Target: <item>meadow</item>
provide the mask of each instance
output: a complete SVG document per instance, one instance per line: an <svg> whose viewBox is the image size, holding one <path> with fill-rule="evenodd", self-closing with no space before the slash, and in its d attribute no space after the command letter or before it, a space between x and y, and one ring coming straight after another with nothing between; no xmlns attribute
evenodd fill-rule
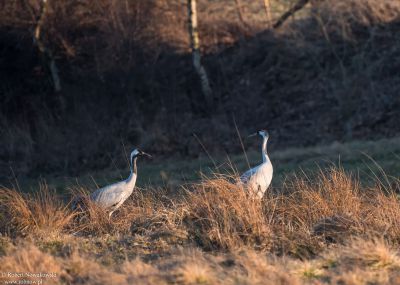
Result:
<svg viewBox="0 0 400 285"><path fill-rule="evenodd" d="M193 29L193 0L86 0L7 0L0 4L0 284L267 284L275 285L326 284L345 285L400 284L400 104L398 71L400 64L400 1L390 0L219 0L197 0L198 29ZM135 146L153 155L153 160L139 158L138 179L132 195L112 216L86 198L96 189L126 178L129 170L129 154ZM261 200L248 195L238 181L239 175L260 162L260 139L238 139L265 127L271 133L268 150L274 169L273 182ZM196 54L201 54L201 62L208 77L211 93L204 88L204 80L194 59ZM85 206L72 211L72 203L79 196ZM194 33L198 30L199 48L194 48Z"/></svg>
<svg viewBox="0 0 400 285"><path fill-rule="evenodd" d="M139 187L110 220L104 210L89 202L85 211L72 211L69 202L74 196L88 193L96 189L94 182L85 182L89 177L75 178L75 183L65 178L51 177L48 183L43 179L29 191L30 182L19 183L17 187L2 187L0 191L0 263L2 272L53 273L45 277L1 277L2 282L14 280L42 280L43 284L398 284L400 280L400 228L398 222L400 218L399 184L400 150L398 138L367 142L337 143L326 146L270 152L276 171L273 184L261 201L248 196L236 182L241 171L247 168L245 156L241 153L228 158L206 158L196 161L165 162L147 161L139 161ZM95 173L90 177L103 177L101 185L119 178L126 171L121 169L107 172ZM251 165L258 161L258 152L252 151L247 154Z"/></svg>

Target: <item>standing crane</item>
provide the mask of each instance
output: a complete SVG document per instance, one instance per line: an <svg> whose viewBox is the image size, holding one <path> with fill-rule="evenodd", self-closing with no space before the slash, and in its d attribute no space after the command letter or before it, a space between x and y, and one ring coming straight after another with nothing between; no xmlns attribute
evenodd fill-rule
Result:
<svg viewBox="0 0 400 285"><path fill-rule="evenodd" d="M102 207L106 209L110 210L109 216L110 218L114 211L119 208L132 193L135 186L136 181L137 177L137 158L144 155L150 157L150 155L138 149L134 149L131 153L130 158L130 173L129 177L125 180L106 186L97 190L90 195L90 199L97 204Z"/></svg>
<svg viewBox="0 0 400 285"><path fill-rule="evenodd" d="M271 162L267 153L267 144L269 136L268 132L265 130L260 130L255 133L249 136L250 137L254 136L259 135L263 138L262 147L262 156L263 162L259 165L247 171L241 175L240 180L243 185L248 189L254 193L261 199L269 186L271 182L273 175L273 167Z"/></svg>

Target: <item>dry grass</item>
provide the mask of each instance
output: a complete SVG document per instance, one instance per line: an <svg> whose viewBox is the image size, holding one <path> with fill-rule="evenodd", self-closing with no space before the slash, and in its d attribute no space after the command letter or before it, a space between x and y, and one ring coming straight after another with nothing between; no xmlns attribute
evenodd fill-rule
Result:
<svg viewBox="0 0 400 285"><path fill-rule="evenodd" d="M46 278L46 284L59 284L60 280L67 278L68 275L62 267L62 264L59 262L52 256L42 252L36 247L30 244L22 245L17 249L5 256L0 258L2 273L36 273L48 273L55 274L55 276ZM36 281L44 278L38 278L34 276L17 277L6 275L8 276L1 276L0 280L2 281L25 280Z"/></svg>
<svg viewBox="0 0 400 285"><path fill-rule="evenodd" d="M383 239L375 238L368 240L356 238L356 239L350 241L348 247L343 249L337 253L337 259L341 262L346 263L350 266L360 265L366 267L370 267L376 269L399 269L400 265L400 261L398 253L393 246L391 246L385 241Z"/></svg>
<svg viewBox="0 0 400 285"><path fill-rule="evenodd" d="M318 176L312 179L306 176L302 178L298 177L284 186L284 194L280 196L275 207L272 220L274 228L280 233L279 242L288 242L289 245L281 245L282 249L289 248L290 252L296 255L311 255L320 250L321 242L320 236L329 239L335 239L336 234L345 235L362 228L357 224L361 216L362 201L363 199L360 189L359 183L342 169L336 169L332 168L325 172L321 171ZM342 223L348 220L349 226Z"/></svg>
<svg viewBox="0 0 400 285"><path fill-rule="evenodd" d="M25 237L21 240L14 239L15 247L4 246L2 261L6 262L8 270L26 270L32 272L40 269L43 262L49 262L60 277L74 284L100 284L104 283L125 284L136 282L143 284L159 284L173 282L184 284L265 284L266 280L272 284L362 284L369 282L388 285L399 277L400 258L397 248L400 242L398 219L400 212L400 206L397 195L381 187L379 183L374 187L364 187L355 176L346 173L343 169L331 168L318 173L313 177L299 175L279 189L273 189L260 201L249 196L235 182L235 178L217 174L210 178L205 177L197 184L187 185L176 193L169 193L159 189L146 189L136 192L110 220L106 212L89 203L79 212L71 212L58 197L42 189L37 195L24 195L13 189L1 189L2 209L3 224L2 231ZM26 252L42 260L33 267L27 266ZM50 237L56 232L59 239Z"/></svg>
<svg viewBox="0 0 400 285"><path fill-rule="evenodd" d="M282 188L269 191L263 200L254 199L235 183L236 178L217 174L210 178L204 177L200 183L188 185L173 195L160 189L147 189L135 191L131 198L110 219L107 212L90 201L86 190L78 189L82 207L74 212L70 210L70 204L65 204L44 185L38 193L26 195L15 190L2 188L1 193L3 230L23 234L44 232L63 233L82 233L87 235L118 234L135 234L155 238L173 236L193 241L205 249L232 249L247 247L267 250L291 248L278 243L286 241L292 245L300 242L308 246L315 246L321 242L341 242L345 239L334 240L333 234L340 233L343 238L355 235L382 235L389 240L398 243L400 228L397 223L400 216L400 205L396 194L378 184L374 187L362 187L357 178L341 169L331 168L321 172L312 178L302 175L293 178L290 183L285 182Z"/></svg>
<svg viewBox="0 0 400 285"><path fill-rule="evenodd" d="M38 192L34 194L24 194L18 191L4 188L0 189L1 212L0 221L3 230L10 233L20 234L24 235L30 233L49 235L57 235L69 226L75 215L70 209L70 205L65 203L55 194L48 189L46 184L41 184Z"/></svg>
<svg viewBox="0 0 400 285"><path fill-rule="evenodd" d="M217 248L225 248L230 249L240 247L244 245L265 246L269 243L271 233L263 209L263 205L260 200L254 198L246 194L240 186L222 176L209 179L204 179L202 183L195 185L188 195L187 202L189 215L187 221L190 231L193 235L196 241L206 248L210 249Z"/></svg>
<svg viewBox="0 0 400 285"><path fill-rule="evenodd" d="M78 188L73 190L72 194L73 198L71 204L76 210L77 215L75 221L76 233L80 232L94 234L114 233L116 227L121 227L117 220L117 223L113 223L109 217L107 211L91 201L87 190L82 188Z"/></svg>
<svg viewBox="0 0 400 285"><path fill-rule="evenodd" d="M345 245L339 246L334 249L328 249L322 254L310 261L295 260L287 257L281 257L266 255L258 251L248 250L242 250L227 254L219 252L209 253L194 248L170 250L169 254L150 261L143 256L124 261L119 265L105 265L97 261L94 256L87 253L74 251L69 255L62 258L52 256L41 251L31 243L18 243L18 250L9 251L6 256L0 257L5 272L51 272L56 274L56 278L42 278L49 284L58 284L63 281L72 284L172 284L281 284L285 285L308 284L397 284L399 276L398 267L399 251L391 248L386 242L358 239ZM9 277L2 280L19 280L15 277ZM70 246L77 247L75 242Z"/></svg>
<svg viewBox="0 0 400 285"><path fill-rule="evenodd" d="M177 257L178 256L177 260L183 264L175 269L176 279L180 282L184 284L215 284L217 281L215 274L216 268L212 268L213 264L210 260L206 259L204 255L200 250L194 249L187 250L181 250L176 252Z"/></svg>

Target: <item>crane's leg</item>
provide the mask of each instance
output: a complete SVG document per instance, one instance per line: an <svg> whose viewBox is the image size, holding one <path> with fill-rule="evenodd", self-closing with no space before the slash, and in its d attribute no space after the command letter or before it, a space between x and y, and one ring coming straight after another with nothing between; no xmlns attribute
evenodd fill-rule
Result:
<svg viewBox="0 0 400 285"><path fill-rule="evenodd" d="M262 193L261 187L262 186L258 185L257 196L261 199L263 196L263 191Z"/></svg>

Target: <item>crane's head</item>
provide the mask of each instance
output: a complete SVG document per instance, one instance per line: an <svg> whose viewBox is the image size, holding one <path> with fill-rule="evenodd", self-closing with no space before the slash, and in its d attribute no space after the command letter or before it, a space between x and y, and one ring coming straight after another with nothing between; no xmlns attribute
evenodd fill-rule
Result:
<svg viewBox="0 0 400 285"><path fill-rule="evenodd" d="M251 137L258 135L262 136L264 138L269 138L269 134L267 130L258 130L257 132L250 135L248 136Z"/></svg>
<svg viewBox="0 0 400 285"><path fill-rule="evenodd" d="M146 156L150 158L152 157L152 156L146 153L141 150L137 149L134 149L131 154L131 159L132 159L136 157L142 156Z"/></svg>

